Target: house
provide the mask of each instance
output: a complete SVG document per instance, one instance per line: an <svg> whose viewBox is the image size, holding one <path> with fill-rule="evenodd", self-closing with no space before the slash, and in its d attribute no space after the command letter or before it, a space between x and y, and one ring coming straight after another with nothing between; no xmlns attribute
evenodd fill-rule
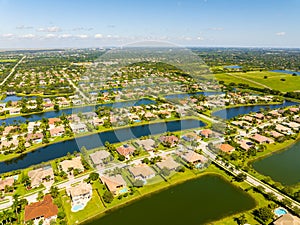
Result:
<svg viewBox="0 0 300 225"><path fill-rule="evenodd" d="M158 139L162 142L163 145L170 147L175 147L179 141L179 140L176 136L172 135L170 136L162 136Z"/></svg>
<svg viewBox="0 0 300 225"><path fill-rule="evenodd" d="M289 214L285 214L281 216L275 221L272 223L275 225L300 225L300 218L299 218L288 213Z"/></svg>
<svg viewBox="0 0 300 225"><path fill-rule="evenodd" d="M2 180L0 180L0 191L4 191L6 186L10 187L13 186L14 182L15 181L13 177L8 177Z"/></svg>
<svg viewBox="0 0 300 225"><path fill-rule="evenodd" d="M18 129L20 128L16 126L7 126L4 128L3 135L3 136L7 136L9 133L13 132Z"/></svg>
<svg viewBox="0 0 300 225"><path fill-rule="evenodd" d="M22 113L21 112L21 108L10 108L9 111L10 115L14 115Z"/></svg>
<svg viewBox="0 0 300 225"><path fill-rule="evenodd" d="M138 165L131 167L128 169L131 174L132 174L135 179L143 180L144 181L148 179L153 178L155 175L155 171L149 166L145 164L140 164L142 165Z"/></svg>
<svg viewBox="0 0 300 225"><path fill-rule="evenodd" d="M206 138L212 137L211 136L213 132L211 131L213 130L208 129L205 129L200 131L200 135Z"/></svg>
<svg viewBox="0 0 300 225"><path fill-rule="evenodd" d="M119 154L124 156L127 157L132 154L133 154L133 153L135 150L136 149L132 146L127 145L123 145L117 148L116 149L116 150Z"/></svg>
<svg viewBox="0 0 300 225"><path fill-rule="evenodd" d="M104 124L104 119L102 118L94 117L91 122L92 122L93 126L95 126L96 127Z"/></svg>
<svg viewBox="0 0 300 225"><path fill-rule="evenodd" d="M143 140L137 140L136 143L140 146L141 146L147 151L153 151L155 148L155 141L152 139L147 139Z"/></svg>
<svg viewBox="0 0 300 225"><path fill-rule="evenodd" d="M246 151L247 151L252 147L255 145L250 141L245 140L241 140L241 141L236 142L240 145L240 149L241 148Z"/></svg>
<svg viewBox="0 0 300 225"><path fill-rule="evenodd" d="M52 103L46 103L44 104L43 105L44 109L53 109L54 108L54 104Z"/></svg>
<svg viewBox="0 0 300 225"><path fill-rule="evenodd" d="M185 162L190 163L194 165L196 165L196 167L202 167L200 166L208 161L208 159L202 155L197 153L193 151L189 151L185 152L185 153L181 155L181 157Z"/></svg>
<svg viewBox="0 0 300 225"><path fill-rule="evenodd" d="M125 181L121 175L118 174L114 176L108 176L106 175L100 176L100 178L103 184L105 184L110 192L111 192L115 195L117 195L125 193L128 191L126 182Z"/></svg>
<svg viewBox="0 0 300 225"><path fill-rule="evenodd" d="M34 133L28 133L26 138L26 142L28 142L33 141L31 142L38 144L36 143L41 143L43 139L44 135L42 133L38 133L32 134Z"/></svg>
<svg viewBox="0 0 300 225"><path fill-rule="evenodd" d="M33 188L37 187L45 181L50 182L50 181L54 181L54 175L53 170L51 166L46 167L42 168L41 168L29 171L28 174L28 175L31 180L31 187Z"/></svg>
<svg viewBox="0 0 300 225"><path fill-rule="evenodd" d="M277 138L284 136L284 135L276 131L273 130L268 132L272 137Z"/></svg>
<svg viewBox="0 0 300 225"><path fill-rule="evenodd" d="M41 122L37 121L35 122L29 122L27 128L28 133L32 133L35 128L39 128L41 126Z"/></svg>
<svg viewBox="0 0 300 225"><path fill-rule="evenodd" d="M55 127L49 130L50 132L51 137L56 137L61 136L65 133L65 129L64 126L57 126L59 127Z"/></svg>
<svg viewBox="0 0 300 225"><path fill-rule="evenodd" d="M247 115L243 117L244 120L250 122L251 122L255 119L252 117Z"/></svg>
<svg viewBox="0 0 300 225"><path fill-rule="evenodd" d="M85 183L86 182L82 182L77 185L72 187L72 186L66 190L67 194L71 197L72 203L72 211L74 205L81 205L83 206L79 209L81 210L84 209L84 208L88 202L89 202L92 197L92 188L91 184Z"/></svg>
<svg viewBox="0 0 300 225"><path fill-rule="evenodd" d="M249 138L255 141L260 144L266 143L270 144L274 143L274 140L270 138L264 136L256 133L257 134L255 134L251 137Z"/></svg>
<svg viewBox="0 0 300 225"><path fill-rule="evenodd" d="M184 135L181 137L186 141L197 141L201 139L195 132L189 132Z"/></svg>
<svg viewBox="0 0 300 225"><path fill-rule="evenodd" d="M103 163L103 160L109 159L111 156L111 154L107 151L103 150L99 150L101 151L98 151L94 153L90 154L90 157L94 165L98 165Z"/></svg>
<svg viewBox="0 0 300 225"><path fill-rule="evenodd" d="M164 160L160 162L156 163L156 164L159 168L159 169L163 170L161 169L167 168L169 170L173 171L180 167L181 165L174 160L170 155L169 157L168 157Z"/></svg>
<svg viewBox="0 0 300 225"><path fill-rule="evenodd" d="M228 144L224 143L225 144L221 144L218 146L218 150L219 149L223 152L229 154L230 154L235 151L235 148L232 146Z"/></svg>
<svg viewBox="0 0 300 225"><path fill-rule="evenodd" d="M292 133L291 129L287 127L280 124L276 124L275 129L279 132L288 133Z"/></svg>
<svg viewBox="0 0 300 225"><path fill-rule="evenodd" d="M38 202L32 203L30 205L26 205L25 208L25 212L24 219L25 223L31 220L32 220L37 224L40 219L44 219L44 224L50 224L51 219L52 220L56 220L58 212L58 207L53 202L53 200L50 194L46 195L45 195L43 200Z"/></svg>
<svg viewBox="0 0 300 225"><path fill-rule="evenodd" d="M289 108L289 111L295 113L299 112L300 110L300 108L298 108L292 107L294 108Z"/></svg>
<svg viewBox="0 0 300 225"><path fill-rule="evenodd" d="M255 118L260 120L264 119L264 114L260 113L256 113L254 116Z"/></svg>
<svg viewBox="0 0 300 225"><path fill-rule="evenodd" d="M86 132L87 130L87 128L85 124L83 123L70 123L70 127L74 133L79 133Z"/></svg>
<svg viewBox="0 0 300 225"><path fill-rule="evenodd" d="M300 129L300 124L295 122L288 122L290 123L285 123L285 125L286 125L292 129L296 131Z"/></svg>
<svg viewBox="0 0 300 225"><path fill-rule="evenodd" d="M49 118L48 120L48 124L49 126L54 125L56 124L54 123L58 123L61 122L61 119L59 118Z"/></svg>
<svg viewBox="0 0 300 225"><path fill-rule="evenodd" d="M78 169L80 171L84 171L84 168L81 161L81 157L76 157L70 160L65 160L59 163L59 164L61 168L64 172L69 173L69 168L76 169Z"/></svg>

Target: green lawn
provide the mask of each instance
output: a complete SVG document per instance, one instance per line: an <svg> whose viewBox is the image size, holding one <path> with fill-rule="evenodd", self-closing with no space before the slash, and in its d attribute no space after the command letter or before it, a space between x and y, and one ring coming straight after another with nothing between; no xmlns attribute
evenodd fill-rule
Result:
<svg viewBox="0 0 300 225"><path fill-rule="evenodd" d="M80 223L91 218L100 213L105 211L105 208L100 199L96 191L94 189L92 199L88 202L87 206L83 210L76 212L71 212L71 202L70 197L65 194L62 198L62 202L64 210L66 214L68 222L68 224L72 225L78 223Z"/></svg>
<svg viewBox="0 0 300 225"><path fill-rule="evenodd" d="M277 73L273 72L266 71L258 72L260 71L256 71L252 72L246 72L248 73L241 72L231 73L232 75L237 76L235 77L229 75L231 74L222 73L220 74L215 74L216 77L219 81L222 80L227 84L232 82L237 83L242 83L250 85L248 86L263 88L263 86L259 85L260 84L261 84L265 85L273 89L278 90L283 92L300 90L300 76L293 76L290 74ZM281 81L281 79L285 79L285 81ZM258 84L257 84L253 82L258 82ZM236 77L241 77L239 78L241 79L236 78ZM267 78L263 77L267 76Z"/></svg>

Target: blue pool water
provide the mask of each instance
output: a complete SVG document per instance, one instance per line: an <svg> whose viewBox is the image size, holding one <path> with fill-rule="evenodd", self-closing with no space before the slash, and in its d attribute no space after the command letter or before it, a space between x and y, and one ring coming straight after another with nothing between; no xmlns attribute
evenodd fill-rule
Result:
<svg viewBox="0 0 300 225"><path fill-rule="evenodd" d="M287 70L271 70L270 72L284 73L287 74L294 74L294 73L298 75L299 76L300 76L300 72L298 72Z"/></svg>
<svg viewBox="0 0 300 225"><path fill-rule="evenodd" d="M286 210L283 208L278 208L274 210L274 212L276 216L280 216L284 215L288 213L287 210Z"/></svg>
<svg viewBox="0 0 300 225"><path fill-rule="evenodd" d="M128 190L126 187L119 191L120 194L123 194L127 192Z"/></svg>
<svg viewBox="0 0 300 225"><path fill-rule="evenodd" d="M81 210L85 207L82 205L74 205L72 208L72 212L76 212Z"/></svg>
<svg viewBox="0 0 300 225"><path fill-rule="evenodd" d="M241 66L233 65L231 66L224 66L224 68L235 69L241 69L242 67Z"/></svg>

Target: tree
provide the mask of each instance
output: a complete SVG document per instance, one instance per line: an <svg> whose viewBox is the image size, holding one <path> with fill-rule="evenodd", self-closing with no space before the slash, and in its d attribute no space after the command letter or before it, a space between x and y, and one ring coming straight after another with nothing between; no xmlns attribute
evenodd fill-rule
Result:
<svg viewBox="0 0 300 225"><path fill-rule="evenodd" d="M234 220L238 223L236 224L243 225L247 223L247 218L246 220L245 214L241 214L239 217L235 217Z"/></svg>
<svg viewBox="0 0 300 225"><path fill-rule="evenodd" d="M239 173L235 178L236 181L241 182L247 179L247 175L243 173Z"/></svg>
<svg viewBox="0 0 300 225"><path fill-rule="evenodd" d="M144 183L143 181L138 179L139 180L135 180L133 184L134 184L135 187L143 187Z"/></svg>
<svg viewBox="0 0 300 225"><path fill-rule="evenodd" d="M40 192L39 190L37 199L39 200L43 199L44 195L44 194L41 190Z"/></svg>
<svg viewBox="0 0 300 225"><path fill-rule="evenodd" d="M99 176L99 174L97 173L94 172L90 173L90 174L88 179L92 181L94 181L98 180Z"/></svg>
<svg viewBox="0 0 300 225"><path fill-rule="evenodd" d="M118 158L120 161L124 161L126 159L124 155L119 155Z"/></svg>
<svg viewBox="0 0 300 225"><path fill-rule="evenodd" d="M151 161L147 158L144 158L142 161L142 163L149 164L150 162Z"/></svg>
<svg viewBox="0 0 300 225"><path fill-rule="evenodd" d="M274 217L274 215L271 209L265 206L265 207L260 208L256 210L254 210L253 214L259 218L263 221L266 222Z"/></svg>
<svg viewBox="0 0 300 225"><path fill-rule="evenodd" d="M103 195L103 200L107 203L111 203L113 201L114 197L112 193L110 191L106 190Z"/></svg>
<svg viewBox="0 0 300 225"><path fill-rule="evenodd" d="M169 176L170 174L169 168L168 170L165 166L161 171L161 174L164 176Z"/></svg>
<svg viewBox="0 0 300 225"><path fill-rule="evenodd" d="M58 187L54 186L51 186L50 191L51 196L55 199L59 194Z"/></svg>

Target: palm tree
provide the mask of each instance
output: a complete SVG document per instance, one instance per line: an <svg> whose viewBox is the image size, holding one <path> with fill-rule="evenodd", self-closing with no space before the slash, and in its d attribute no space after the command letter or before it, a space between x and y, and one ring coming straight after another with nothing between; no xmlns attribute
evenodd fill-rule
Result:
<svg viewBox="0 0 300 225"><path fill-rule="evenodd" d="M12 208L15 213L17 218L17 222L19 222L19 216L18 212L20 208L20 203L19 199L20 195L18 194L14 194L13 197L14 201L12 207Z"/></svg>

